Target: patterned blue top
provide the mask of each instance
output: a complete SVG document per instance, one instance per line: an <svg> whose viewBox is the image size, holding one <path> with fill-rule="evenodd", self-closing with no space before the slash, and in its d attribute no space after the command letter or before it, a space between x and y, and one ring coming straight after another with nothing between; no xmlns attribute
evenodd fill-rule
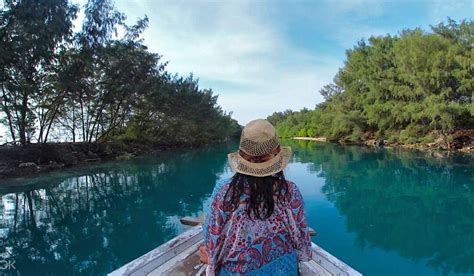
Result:
<svg viewBox="0 0 474 276"><path fill-rule="evenodd" d="M251 218L247 215L245 202L248 196L244 194L241 198L241 203L235 211L223 210L224 196L229 186L227 182L218 183L214 190L204 226L204 238L208 253L209 259L206 275L298 275L298 260L307 262L311 257L311 242L305 217L303 200L300 191L293 182L288 181L288 191L285 195L282 203L275 204L274 212L268 219L262 220L255 218Z"/></svg>

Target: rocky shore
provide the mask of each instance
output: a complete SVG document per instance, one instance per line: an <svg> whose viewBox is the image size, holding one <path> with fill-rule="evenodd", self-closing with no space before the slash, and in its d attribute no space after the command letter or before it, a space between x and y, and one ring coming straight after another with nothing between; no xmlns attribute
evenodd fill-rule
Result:
<svg viewBox="0 0 474 276"><path fill-rule="evenodd" d="M60 143L38 144L32 144L25 146L19 146L11 145L0 146L0 184L2 178L24 176L34 175L40 173L78 165L102 161L115 160L126 160L138 155L151 154L174 147L175 146L152 145L146 145L138 143L105 142L101 143L81 143Z"/></svg>
<svg viewBox="0 0 474 276"><path fill-rule="evenodd" d="M381 147L396 147L410 149L437 151L456 151L474 154L474 130L470 129L465 130L460 130L449 136L449 137L441 135L438 133L432 133L432 135L436 135L437 137L433 142L421 143L407 143L391 142L382 138L375 138L374 133L366 133L361 141L351 141L348 136L337 141L330 141L324 137L292 137L296 140L307 140L323 142L336 142L342 144L352 144Z"/></svg>
<svg viewBox="0 0 474 276"><path fill-rule="evenodd" d="M474 153L474 130L460 130L448 136L442 135L433 131L432 136L438 137L432 142L416 143L406 143L392 142L382 139L375 139L371 137L362 142L362 144L374 146L378 146L399 147L409 149L428 150L451 151L457 151L470 153Z"/></svg>
<svg viewBox="0 0 474 276"><path fill-rule="evenodd" d="M144 143L107 142L97 143L80 143L63 143L31 144L26 146L6 145L0 146L0 185L2 179L10 177L29 176L58 169L96 162L114 160L126 160L140 155L153 154L167 149L181 147L191 147L191 145L152 145ZM395 147L422 150L426 150L436 152L448 152L459 151L474 154L474 130L463 130L457 132L448 139L441 137L430 143L419 143L409 144L395 143L379 138L375 138L370 134L365 135L364 140L356 142L351 141L348 139L341 139L338 141L330 141L323 137L293 137L297 140L310 140L322 142L338 142L342 144L355 144L380 147Z"/></svg>

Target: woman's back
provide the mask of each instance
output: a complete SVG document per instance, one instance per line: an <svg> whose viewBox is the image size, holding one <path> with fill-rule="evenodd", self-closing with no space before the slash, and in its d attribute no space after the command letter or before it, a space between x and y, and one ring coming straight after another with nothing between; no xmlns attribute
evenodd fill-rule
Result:
<svg viewBox="0 0 474 276"><path fill-rule="evenodd" d="M240 202L233 211L225 202L226 196L230 183L217 185L213 194L210 210L206 223L205 237L209 255L209 267L208 271L212 276L212 270L224 275L235 274L256 274L289 275L297 273L298 260L308 260L311 256L311 243L306 222L303 203L300 192L293 182L287 181L287 186L280 201L275 199L272 215L265 219L257 218L252 212L249 216L248 208L249 195L245 192L240 195Z"/></svg>
<svg viewBox="0 0 474 276"><path fill-rule="evenodd" d="M280 145L276 129L266 120L258 119L248 123L242 131L238 151L228 154L229 165L236 173L228 183L217 185L214 191L204 230L205 247L203 251L208 255L207 275L231 275L298 275L298 260L305 261L311 259L311 243L308 231L301 194L295 184L285 180L283 170L291 158L291 148Z"/></svg>

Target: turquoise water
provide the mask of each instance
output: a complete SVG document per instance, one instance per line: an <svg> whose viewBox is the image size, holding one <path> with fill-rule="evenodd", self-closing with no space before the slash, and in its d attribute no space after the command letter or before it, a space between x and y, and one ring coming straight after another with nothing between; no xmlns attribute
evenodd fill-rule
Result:
<svg viewBox="0 0 474 276"><path fill-rule="evenodd" d="M474 158L463 155L453 155L447 158L421 153L390 149L375 149L363 147L286 141L294 150L293 159L286 171L287 178L296 182L304 196L309 224L319 233L312 240L331 253L366 275L473 275L474 268ZM237 145L223 145L212 148L170 151L154 157L146 157L124 162L114 162L62 171L29 179L3 180L0 186L0 260L14 261L14 267L7 272L17 275L70 275L75 274L94 275L107 273L152 249L185 230L179 223L179 216L199 215L209 202L209 196L216 181L232 175L226 164L226 154Z"/></svg>

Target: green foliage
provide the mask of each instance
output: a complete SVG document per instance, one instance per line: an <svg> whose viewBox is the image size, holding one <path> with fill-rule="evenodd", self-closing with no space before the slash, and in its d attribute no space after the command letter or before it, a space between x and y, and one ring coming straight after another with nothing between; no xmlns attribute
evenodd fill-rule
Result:
<svg viewBox="0 0 474 276"><path fill-rule="evenodd" d="M419 29L401 31L400 36L390 36L372 37L365 41L360 41L354 48L347 51L347 59L332 83L323 87L320 92L326 101L318 105L314 110L289 113L283 120L276 120L277 127L282 137L301 136L324 136L331 140L343 139L353 141L364 140L364 133L371 133L394 142L413 143L433 140L433 137L422 139L434 130L446 136L459 129L474 128L474 113L472 100L474 88L474 74L472 61L474 22L466 20L457 23L449 18L447 24L442 23L432 27L432 33L427 33Z"/></svg>
<svg viewBox="0 0 474 276"><path fill-rule="evenodd" d="M213 94L212 90L199 89L197 80L191 75L186 78L174 76L162 75L143 96L142 100L138 103L139 108L130 121L124 128L117 130L114 134L115 138L126 140L136 140L162 144L204 144L211 141L224 140L234 136L239 132L241 126L217 105L217 96Z"/></svg>
<svg viewBox="0 0 474 276"><path fill-rule="evenodd" d="M283 112L275 112L271 115L267 117L267 120L274 125L276 125L283 121L294 112L290 110L287 110Z"/></svg>
<svg viewBox="0 0 474 276"><path fill-rule="evenodd" d="M36 130L36 123L43 123L50 120L51 114L44 111L51 103L54 85L49 81L54 74L55 64L58 58L57 54L71 37L72 33L72 20L76 18L77 7L71 5L65 0L34 0L15 1L7 0L0 12L0 82L1 92L0 111L4 113L7 119L6 124L10 130L12 138L19 141L23 145L29 142Z"/></svg>
<svg viewBox="0 0 474 276"><path fill-rule="evenodd" d="M59 141L97 141L111 139L120 139L164 143L201 144L216 140L224 140L234 135L241 127L217 105L217 96L210 90L198 88L198 81L191 76L187 78L173 76L165 70L166 64L161 63L159 54L150 53L139 37L148 24L148 19L144 17L131 26L125 24L126 15L116 10L111 0L89 0L85 6L85 18L80 32L73 34L72 21L79 9L64 0L19 1L7 1L0 15L0 60L1 64L0 75L0 111L6 115L2 123L9 127L10 137L24 145L36 138L38 142L46 143L53 133ZM120 27L124 34L120 38L117 34Z"/></svg>

